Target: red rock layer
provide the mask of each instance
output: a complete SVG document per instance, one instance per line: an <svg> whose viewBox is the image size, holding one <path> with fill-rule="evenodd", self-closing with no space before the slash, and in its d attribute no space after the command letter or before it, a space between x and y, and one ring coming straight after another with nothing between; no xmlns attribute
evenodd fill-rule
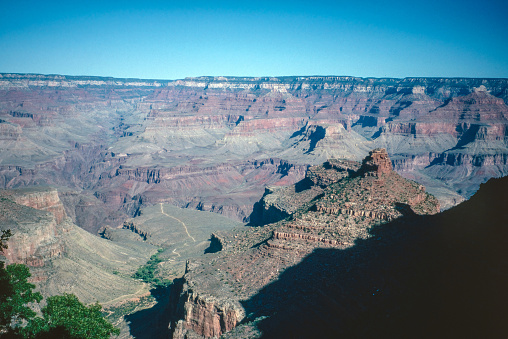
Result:
<svg viewBox="0 0 508 339"><path fill-rule="evenodd" d="M18 204L44 211L48 211L54 215L57 223L61 223L66 217L64 207L59 197L56 189L52 189L50 190L46 190L29 192L20 192L14 196L14 201Z"/></svg>
<svg viewBox="0 0 508 339"><path fill-rule="evenodd" d="M376 149L369 152L369 156L364 159L361 167L359 171L365 175L374 175L380 177L384 174L388 174L393 171L392 164L388 156L386 149L380 149Z"/></svg>

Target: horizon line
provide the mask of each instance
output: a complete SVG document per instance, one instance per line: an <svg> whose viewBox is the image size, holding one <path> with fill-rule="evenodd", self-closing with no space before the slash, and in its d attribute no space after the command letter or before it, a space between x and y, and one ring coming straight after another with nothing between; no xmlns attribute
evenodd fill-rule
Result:
<svg viewBox="0 0 508 339"><path fill-rule="evenodd" d="M210 75L192 76L176 79L149 78L133 77L122 77L95 75L74 75L54 73L44 74L46 73L14 72L0 72L0 76L3 77L7 75L16 76L34 76L53 77L76 78L86 78L107 79L147 81L154 81L171 82L189 80L203 80L210 79L216 81L224 81L244 78L242 79L260 80L269 81L273 79L296 78L302 78L301 80L312 78L348 78L368 80L372 79L385 80L425 79L466 79L489 80L508 80L508 77L469 77L455 76L451 77L435 76L418 76L396 77L363 77L351 75L288 75L270 76L272 75L256 76L228 75ZM223 79L216 79L218 78L225 78Z"/></svg>

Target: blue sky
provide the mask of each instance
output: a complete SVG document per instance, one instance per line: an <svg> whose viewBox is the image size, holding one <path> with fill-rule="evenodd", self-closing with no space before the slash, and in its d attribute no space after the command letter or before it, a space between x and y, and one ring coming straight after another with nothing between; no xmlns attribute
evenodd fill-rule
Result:
<svg viewBox="0 0 508 339"><path fill-rule="evenodd" d="M240 1L121 1L17 1L0 1L0 72L106 76L159 79L177 79L190 76L213 75L258 76L308 75L348 75L366 77L508 77L508 4L507 0L419 1Z"/></svg>

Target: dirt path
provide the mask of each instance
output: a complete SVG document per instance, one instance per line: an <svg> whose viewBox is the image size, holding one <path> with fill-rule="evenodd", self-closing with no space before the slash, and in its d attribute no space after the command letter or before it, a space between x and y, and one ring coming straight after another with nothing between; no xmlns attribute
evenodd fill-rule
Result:
<svg viewBox="0 0 508 339"><path fill-rule="evenodd" d="M133 298L137 298L143 295L146 295L150 293L149 290L150 285L146 283L142 283L142 285L139 290L134 293L120 296L112 300L102 303L101 304L101 305L106 306L114 304L119 301L121 301L124 299Z"/></svg>
<svg viewBox="0 0 508 339"><path fill-rule="evenodd" d="M161 213L168 217L169 217L181 223L183 226L189 238L191 238L193 242L196 242L195 238L190 235L186 226L184 222L179 219L168 214L164 212L163 208L163 204L161 203L160 202L161 212Z"/></svg>

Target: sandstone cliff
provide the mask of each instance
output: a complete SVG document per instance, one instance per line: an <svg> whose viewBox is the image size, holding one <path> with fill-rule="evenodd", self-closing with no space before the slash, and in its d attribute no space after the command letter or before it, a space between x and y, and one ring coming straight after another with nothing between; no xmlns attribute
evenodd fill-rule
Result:
<svg viewBox="0 0 508 339"><path fill-rule="evenodd" d="M3 221L2 229L12 229L14 235L8 242L8 247L3 254L9 262L23 263L35 267L40 267L53 258L61 256L64 252L64 243L59 236L60 232L65 231L65 227L59 226L66 216L63 206L59 198L56 189L46 188L31 188L12 191L1 191L3 204L1 213ZM33 218L38 218L39 222L33 223Z"/></svg>
<svg viewBox="0 0 508 339"><path fill-rule="evenodd" d="M48 189L40 188L28 188L26 189L16 190L12 196L14 201L18 204L31 207L38 210L47 211L53 214L57 223L62 222L66 216L64 208L56 189L46 188Z"/></svg>

